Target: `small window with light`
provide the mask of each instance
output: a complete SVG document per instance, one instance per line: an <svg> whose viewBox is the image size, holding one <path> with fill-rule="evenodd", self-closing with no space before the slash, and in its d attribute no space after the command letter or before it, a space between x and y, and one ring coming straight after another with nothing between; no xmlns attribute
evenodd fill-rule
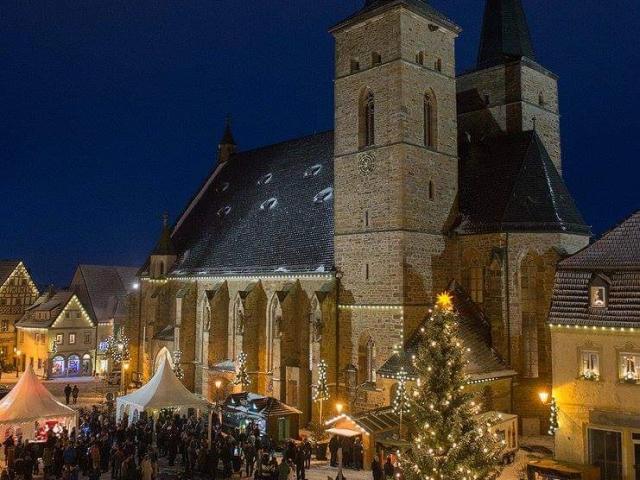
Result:
<svg viewBox="0 0 640 480"><path fill-rule="evenodd" d="M619 365L620 371L620 380L625 383L634 384L640 383L640 353L624 353L620 353Z"/></svg>
<svg viewBox="0 0 640 480"><path fill-rule="evenodd" d="M590 291L590 301L591 307L598 308L606 308L607 302L606 287L602 286L591 286Z"/></svg>
<svg viewBox="0 0 640 480"><path fill-rule="evenodd" d="M608 307L608 288L610 283L608 278L603 275L599 274L593 277L589 286L589 304L591 308L602 309Z"/></svg>
<svg viewBox="0 0 640 480"><path fill-rule="evenodd" d="M595 351L585 350L581 352L581 378L591 381L598 381L600 377L599 358L599 352Z"/></svg>

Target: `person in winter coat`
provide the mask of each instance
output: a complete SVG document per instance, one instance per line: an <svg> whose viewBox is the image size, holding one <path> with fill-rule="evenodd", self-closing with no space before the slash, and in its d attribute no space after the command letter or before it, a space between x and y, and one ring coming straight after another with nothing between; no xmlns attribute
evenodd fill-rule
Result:
<svg viewBox="0 0 640 480"><path fill-rule="evenodd" d="M79 395L79 390L77 385L74 385L73 389L72 390L73 404L77 404L77 400Z"/></svg>
<svg viewBox="0 0 640 480"><path fill-rule="evenodd" d="M149 455L146 455L142 462L140 466L141 480L153 480L154 469L151 461Z"/></svg>
<svg viewBox="0 0 640 480"><path fill-rule="evenodd" d="M373 460L371 464L371 468L372 472L373 480L383 480L384 474L381 464L377 455L376 455Z"/></svg>
<svg viewBox="0 0 640 480"><path fill-rule="evenodd" d="M286 459L287 458L282 458L280 463L278 467L278 480L288 480L289 474L291 470L291 469Z"/></svg>
<svg viewBox="0 0 640 480"><path fill-rule="evenodd" d="M70 402L70 398L72 391L72 386L71 388L70 384L67 384L64 389L64 393L66 401L66 403L68 406Z"/></svg>

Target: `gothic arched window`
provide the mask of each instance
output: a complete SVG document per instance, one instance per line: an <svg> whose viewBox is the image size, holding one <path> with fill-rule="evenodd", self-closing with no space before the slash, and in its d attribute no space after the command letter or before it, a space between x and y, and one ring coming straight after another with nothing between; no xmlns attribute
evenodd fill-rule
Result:
<svg viewBox="0 0 640 480"><path fill-rule="evenodd" d="M423 104L423 137L424 145L431 147L435 147L436 143L437 121L437 116L435 100L432 94L428 93L424 95Z"/></svg>
<svg viewBox="0 0 640 480"><path fill-rule="evenodd" d="M367 147L375 144L375 104L373 92L367 90L361 99L360 112L360 124L359 129L360 143L360 147Z"/></svg>

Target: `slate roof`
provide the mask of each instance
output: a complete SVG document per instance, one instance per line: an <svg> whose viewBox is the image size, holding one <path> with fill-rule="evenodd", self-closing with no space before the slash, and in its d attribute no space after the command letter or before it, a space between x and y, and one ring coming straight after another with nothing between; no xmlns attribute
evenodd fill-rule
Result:
<svg viewBox="0 0 640 480"><path fill-rule="evenodd" d="M459 315L459 328L458 333L463 345L472 350L467 356L468 363L465 373L475 380L497 377L515 376L516 372L509 368L491 347L490 327L481 311L458 284L453 284L450 288L455 308ZM416 355L424 339L422 330L429 318L426 318L406 341L402 351L393 354L378 371L381 376L394 377L403 367L409 377L415 377L417 373L413 365L412 357Z"/></svg>
<svg viewBox="0 0 640 480"><path fill-rule="evenodd" d="M83 305L91 316L94 322L104 323L116 318L122 318L126 315L127 307L127 295L133 291L133 286L136 280L137 267L92 265L79 265L74 276L70 287L78 296Z"/></svg>
<svg viewBox="0 0 640 480"><path fill-rule="evenodd" d="M172 239L179 256L172 273L182 275L201 275L213 273L272 273L330 271L333 266L333 133L330 131L248 151L233 154L230 160L219 166L190 204L175 228Z"/></svg>
<svg viewBox="0 0 640 480"><path fill-rule="evenodd" d="M524 10L520 0L487 0L483 20L477 63L478 69L491 67L525 57L535 62L535 54Z"/></svg>
<svg viewBox="0 0 640 480"><path fill-rule="evenodd" d="M172 229L166 222L163 226L160 237L153 250L151 255L168 256L172 256L177 254L176 250L171 238Z"/></svg>
<svg viewBox="0 0 640 480"><path fill-rule="evenodd" d="M470 145L463 151L459 177L459 198L460 218L456 230L462 234L506 232L552 232L590 235L590 229L586 224L564 182L535 131L522 132L496 135Z"/></svg>
<svg viewBox="0 0 640 480"><path fill-rule="evenodd" d="M19 260L0 260L0 285L1 287L18 266L20 262Z"/></svg>
<svg viewBox="0 0 640 480"><path fill-rule="evenodd" d="M637 211L618 226L606 233L597 241L560 263L559 268L603 269L609 270L630 268L640 270L640 211Z"/></svg>
<svg viewBox="0 0 640 480"><path fill-rule="evenodd" d="M230 409L242 411L246 411L255 415L259 414L265 417L275 417L284 415L301 414L301 411L278 400L272 397L268 397L250 392L242 392L229 395L225 400L224 405L226 409Z"/></svg>
<svg viewBox="0 0 640 480"><path fill-rule="evenodd" d="M549 318L549 323L556 324L590 326L640 327L640 211L635 213L621 224L606 234L600 239L574 255L560 262L556 274ZM606 308L591 308L590 303L590 285L597 274L608 286L608 302Z"/></svg>
<svg viewBox="0 0 640 480"><path fill-rule="evenodd" d="M60 313L73 297L74 293L68 290L62 290L55 292L48 290L39 297L34 304L27 309L21 319L16 322L16 327L41 328L47 328L51 326L57 318ZM38 312L50 312L49 318L45 319L37 319L35 314Z"/></svg>
<svg viewBox="0 0 640 480"><path fill-rule="evenodd" d="M460 32L461 28L450 19L429 4L427 0L365 0L365 4L361 9L338 24L331 29L332 31L337 30L349 24L357 18L362 17L372 16L377 14L384 9L391 8L402 5L417 13L424 15L437 21L443 24L455 32Z"/></svg>

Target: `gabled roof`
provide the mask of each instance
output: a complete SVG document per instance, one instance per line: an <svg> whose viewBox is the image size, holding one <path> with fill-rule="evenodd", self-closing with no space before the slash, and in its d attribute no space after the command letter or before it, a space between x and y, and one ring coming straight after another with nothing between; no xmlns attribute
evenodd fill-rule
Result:
<svg viewBox="0 0 640 480"><path fill-rule="evenodd" d="M535 61L535 55L533 45L521 0L487 0L484 15L477 64L478 69L486 68L501 64L524 57Z"/></svg>
<svg viewBox="0 0 640 480"><path fill-rule="evenodd" d="M585 326L640 327L640 210L594 243L559 263L555 279L549 320L550 324L576 325ZM591 308L590 303L590 285L597 275L608 285L606 308Z"/></svg>
<svg viewBox="0 0 640 480"><path fill-rule="evenodd" d="M611 270L632 268L640 271L640 211L637 211L619 225L605 234L598 240L572 256L560 262L559 269L598 269Z"/></svg>
<svg viewBox="0 0 640 480"><path fill-rule="evenodd" d="M590 229L586 224L564 182L535 131L527 131L493 136L471 145L463 156L460 169L459 194L460 223L457 227L458 233L529 232L552 232L590 235Z"/></svg>
<svg viewBox="0 0 640 480"><path fill-rule="evenodd" d="M429 5L428 0L365 0L364 6L354 14L348 17L332 28L331 31L336 31L356 21L368 18L400 5L437 22L445 26L455 32L460 32L461 28L450 19L436 9Z"/></svg>
<svg viewBox="0 0 640 480"><path fill-rule="evenodd" d="M49 328L55 321L66 306L75 295L74 292L67 290L62 290L55 292L48 290L39 297L34 304L27 309L21 319L16 322L16 327L37 328ZM49 312L48 318L42 319L35 318L38 312Z"/></svg>
<svg viewBox="0 0 640 480"><path fill-rule="evenodd" d="M95 322L104 323L112 319L125 317L127 308L127 295L133 291L133 286L136 280L137 267L90 265L79 265L71 283L71 288L77 295Z"/></svg>
<svg viewBox="0 0 640 480"><path fill-rule="evenodd" d="M453 284L450 288L455 308L459 315L459 328L458 333L463 345L471 350L466 356L468 364L464 372L474 380L515 376L515 372L508 367L491 347L490 327L481 311L458 284ZM428 318L425 319L405 342L402 350L393 354L378 371L380 375L394 378L402 368L407 374L409 378L415 377L417 373L413 364L413 356L417 354L420 347L425 340L423 332Z"/></svg>
<svg viewBox="0 0 640 480"><path fill-rule="evenodd" d="M15 270L21 262L18 260L0 260L0 286L2 286Z"/></svg>
<svg viewBox="0 0 640 480"><path fill-rule="evenodd" d="M325 132L249 151L234 153L229 161L218 167L188 207L173 232L172 240L179 256L172 273L179 275L195 275L213 273L275 273L329 271L333 268L333 132Z"/></svg>

